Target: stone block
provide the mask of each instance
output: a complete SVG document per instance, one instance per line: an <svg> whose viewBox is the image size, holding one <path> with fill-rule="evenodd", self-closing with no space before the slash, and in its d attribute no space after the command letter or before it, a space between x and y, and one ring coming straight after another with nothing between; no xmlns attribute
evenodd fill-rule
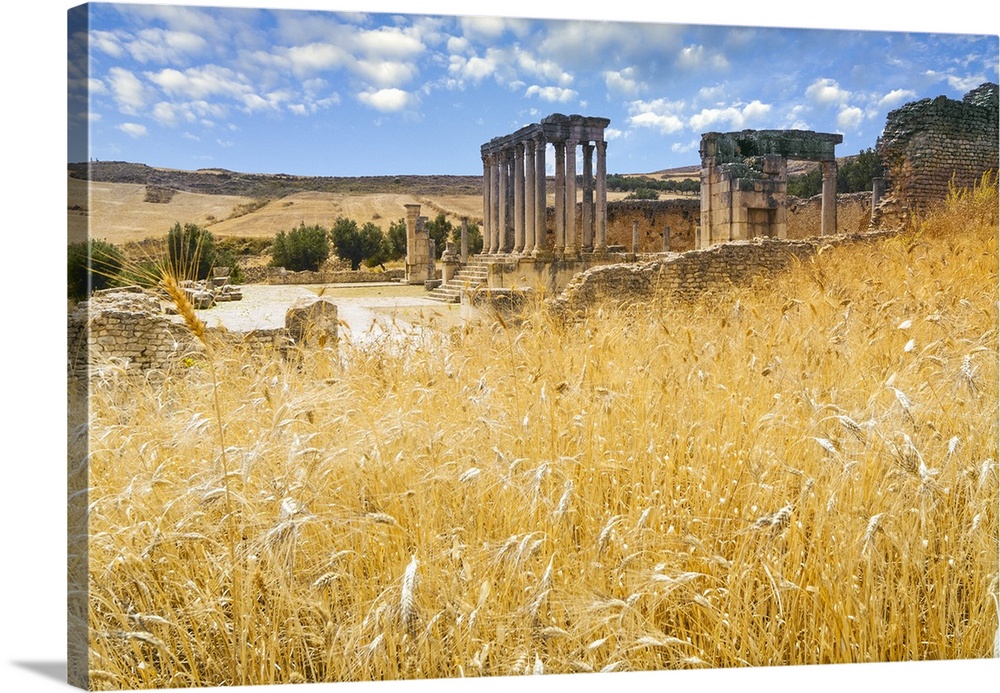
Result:
<svg viewBox="0 0 1000 693"><path fill-rule="evenodd" d="M310 346L331 346L336 343L338 336L338 313L337 306L328 297L298 298L285 313L285 328L290 339L297 345Z"/></svg>

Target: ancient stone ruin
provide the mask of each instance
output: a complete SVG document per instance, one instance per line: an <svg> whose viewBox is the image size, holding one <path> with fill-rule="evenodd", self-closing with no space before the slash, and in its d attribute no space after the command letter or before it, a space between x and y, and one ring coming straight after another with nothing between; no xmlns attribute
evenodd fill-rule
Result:
<svg viewBox="0 0 1000 693"><path fill-rule="evenodd" d="M997 173L998 162L998 84L985 83L966 94L960 102L943 96L911 102L888 114L885 129L876 146L885 170L887 190L887 207L894 203L906 210L923 211L932 203L944 199L952 183L959 188L971 188L987 172Z"/></svg>
<svg viewBox="0 0 1000 693"><path fill-rule="evenodd" d="M605 129L611 121L607 118L552 114L538 123L528 125L509 135L495 138L482 145L484 214L484 252L490 254L529 254L535 257L577 258L583 252L603 252L607 250L607 190ZM555 156L555 209L554 240L551 250L546 243L546 151L549 144L553 145ZM582 154L582 191L581 218L577 224L576 154L579 147ZM595 148L597 172L593 170Z"/></svg>
<svg viewBox="0 0 1000 693"><path fill-rule="evenodd" d="M111 367L126 372L164 371L183 366L188 358L196 360L205 352L204 346L172 308L172 303L159 291L130 286L96 291L88 300L79 302L68 317L68 371L71 376L95 375ZM207 328L207 337L218 342L256 349L266 348L282 355L295 346L334 346L338 336L337 308L328 298L316 297L298 301L287 309L284 328L259 329L248 332L230 332L221 328Z"/></svg>
<svg viewBox="0 0 1000 693"><path fill-rule="evenodd" d="M787 163L789 159L819 162L822 168L822 196L821 235L831 235L837 232L836 188L837 168L834 147L843 141L843 135L799 130L746 130L741 132L724 133L710 132L702 135L700 150L702 165L701 179L702 183L701 226L696 247L703 248L722 242L760 237L787 238Z"/></svg>

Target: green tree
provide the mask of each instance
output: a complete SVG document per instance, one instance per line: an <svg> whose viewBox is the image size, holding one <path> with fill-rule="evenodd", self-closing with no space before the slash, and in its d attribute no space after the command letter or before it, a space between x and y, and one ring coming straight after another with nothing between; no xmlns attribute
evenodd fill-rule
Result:
<svg viewBox="0 0 1000 693"><path fill-rule="evenodd" d="M633 200L655 200L659 199L659 194L657 190L649 188L637 188L628 193L624 199Z"/></svg>
<svg viewBox="0 0 1000 693"><path fill-rule="evenodd" d="M118 247L104 241L91 239L85 242L70 244L68 248L68 296L75 299L82 299L87 297L94 291L114 286L125 262L124 256Z"/></svg>
<svg viewBox="0 0 1000 693"><path fill-rule="evenodd" d="M334 224L330 232L330 236L334 251L338 256L350 262L353 270L359 269L362 262L367 259L378 256L382 252L383 240L382 230L372 222L368 222L360 229L355 221L339 217Z"/></svg>
<svg viewBox="0 0 1000 693"><path fill-rule="evenodd" d="M837 183L837 193L865 192L870 190L872 186L872 179L882 175L882 162L877 152L869 148L862 151L856 156L849 159L838 168Z"/></svg>
<svg viewBox="0 0 1000 693"><path fill-rule="evenodd" d="M787 194L802 198L807 198L819 194L822 190L822 172L819 166L804 174L789 176L787 184Z"/></svg>
<svg viewBox="0 0 1000 693"><path fill-rule="evenodd" d="M407 234L406 220L402 218L397 221L390 224L386 237L386 241L388 248L386 255L387 262L400 259L406 256Z"/></svg>
<svg viewBox="0 0 1000 693"><path fill-rule="evenodd" d="M435 255L439 260L444 251L446 240L451 237L454 229L452 223L448 221L444 213L439 213L434 220L426 223L425 227L428 232L430 239L435 240Z"/></svg>
<svg viewBox="0 0 1000 693"><path fill-rule="evenodd" d="M222 258L224 262L220 264L213 234L196 224L188 223L182 227L180 223L176 223L168 232L168 257L169 269L177 274L178 278L191 279L204 279L208 277L212 267L218 264L222 265L226 262L232 262L232 257Z"/></svg>
<svg viewBox="0 0 1000 693"><path fill-rule="evenodd" d="M468 229L468 251L471 256L482 252L484 240L478 224L469 224ZM461 235L461 227L456 227L453 232L452 239L455 243L457 249L460 249Z"/></svg>
<svg viewBox="0 0 1000 693"><path fill-rule="evenodd" d="M287 233L283 230L276 235L271 249L272 255L272 266L285 268L292 271L317 271L330 254L330 243L327 229L319 225L305 226L304 222L300 222L300 226Z"/></svg>

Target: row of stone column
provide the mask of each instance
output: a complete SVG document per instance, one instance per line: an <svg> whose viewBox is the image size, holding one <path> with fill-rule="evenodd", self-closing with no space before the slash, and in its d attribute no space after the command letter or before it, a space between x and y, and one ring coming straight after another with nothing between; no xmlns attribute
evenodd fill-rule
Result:
<svg viewBox="0 0 1000 693"><path fill-rule="evenodd" d="M543 135L539 135L484 154L484 252L491 254L517 254L538 256L546 251L546 162L547 142ZM606 140L577 142L569 140L552 142L555 154L555 234L553 251L557 255L575 257L581 252L604 252L607 248ZM578 147L582 148L582 199L579 227L582 233L577 237L577 202L576 157ZM593 169L595 148L597 171L595 177Z"/></svg>

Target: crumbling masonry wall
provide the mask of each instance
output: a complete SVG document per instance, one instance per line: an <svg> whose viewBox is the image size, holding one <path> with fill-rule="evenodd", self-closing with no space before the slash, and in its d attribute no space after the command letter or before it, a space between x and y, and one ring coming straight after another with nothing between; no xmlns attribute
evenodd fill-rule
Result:
<svg viewBox="0 0 1000 693"><path fill-rule="evenodd" d="M89 300L80 302L68 316L67 329L67 367L69 376L83 376L109 366L132 372L145 372L151 370L168 370L184 366L188 357L199 358L204 352L204 346L183 323L179 316L166 314L158 297L137 287L97 291ZM295 342L294 334L287 327L238 332L208 327L209 338L221 344L282 352Z"/></svg>
<svg viewBox="0 0 1000 693"><path fill-rule="evenodd" d="M952 180L958 188L971 188L987 171L996 175L998 164L998 84L985 83L966 94L960 102L943 96L912 102L888 114L886 126L877 146L885 168L888 196L909 210L922 211L932 204L945 198Z"/></svg>
<svg viewBox="0 0 1000 693"><path fill-rule="evenodd" d="M749 241L735 241L693 251L670 255L648 262L595 267L576 276L550 305L555 313L566 316L580 316L591 306L608 301L623 304L644 302L664 296L691 301L701 299L717 291L750 284L755 278L773 275L788 268L794 262L806 260L821 248L845 244L868 243L891 236L895 231L882 231L860 234L817 236L800 240L760 238Z"/></svg>

